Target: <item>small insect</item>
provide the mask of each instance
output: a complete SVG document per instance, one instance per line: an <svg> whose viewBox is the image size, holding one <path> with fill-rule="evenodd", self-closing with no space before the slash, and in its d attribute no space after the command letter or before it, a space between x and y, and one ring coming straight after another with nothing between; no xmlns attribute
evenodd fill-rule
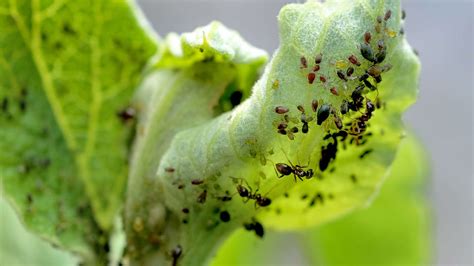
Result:
<svg viewBox="0 0 474 266"><path fill-rule="evenodd" d="M383 62L386 56L386 49L381 49L380 51L376 53L375 57L375 61L376 63L380 63Z"/></svg>
<svg viewBox="0 0 474 266"><path fill-rule="evenodd" d="M305 111L304 107L302 105L298 105L297 108L300 112L304 113Z"/></svg>
<svg viewBox="0 0 474 266"><path fill-rule="evenodd" d="M346 81L347 81L347 79L344 73L340 70L338 70L337 73L337 75L341 80Z"/></svg>
<svg viewBox="0 0 474 266"><path fill-rule="evenodd" d="M284 114L288 112L290 110L286 107L282 106L278 106L276 107L275 108L275 112L278 114Z"/></svg>
<svg viewBox="0 0 474 266"><path fill-rule="evenodd" d="M281 121L277 128L279 129L277 130L285 130L288 126L287 122L283 121Z"/></svg>
<svg viewBox="0 0 474 266"><path fill-rule="evenodd" d="M257 221L253 220L253 222L251 223L246 223L244 224L244 228L249 231L254 231L257 236L261 238L264 236L264 229L262 225L262 224Z"/></svg>
<svg viewBox="0 0 474 266"><path fill-rule="evenodd" d="M362 159L366 156L370 154L372 151L373 153L373 149L368 149L366 150L361 154L359 156L360 159Z"/></svg>
<svg viewBox="0 0 474 266"><path fill-rule="evenodd" d="M391 10L387 10L386 14L385 12L384 20L386 21L390 19L392 14L392 11Z"/></svg>
<svg viewBox="0 0 474 266"><path fill-rule="evenodd" d="M369 45L365 43L361 43L360 47L360 51L363 57L367 60L371 62L375 62L375 60L372 49Z"/></svg>
<svg viewBox="0 0 474 266"><path fill-rule="evenodd" d="M122 110L117 113L117 115L123 122L127 122L134 119L136 115L136 110L133 108L129 106Z"/></svg>
<svg viewBox="0 0 474 266"><path fill-rule="evenodd" d="M401 15L401 19L404 20L406 18L406 14L405 10L402 9Z"/></svg>
<svg viewBox="0 0 474 266"><path fill-rule="evenodd" d="M312 100L312 108L313 112L316 112L318 107L318 100Z"/></svg>
<svg viewBox="0 0 474 266"><path fill-rule="evenodd" d="M320 66L319 65L315 65L313 68L313 71L316 72L320 70Z"/></svg>
<svg viewBox="0 0 474 266"><path fill-rule="evenodd" d="M171 252L171 256L173 260L172 261L172 266L177 266L177 264L178 260L182 253L182 247L179 245L177 245Z"/></svg>
<svg viewBox="0 0 474 266"><path fill-rule="evenodd" d="M204 191L200 193L197 199L197 202L203 204L206 202L207 194L207 190L204 190Z"/></svg>
<svg viewBox="0 0 474 266"><path fill-rule="evenodd" d="M245 202L249 200L255 200L255 207L259 206L261 207L265 207L270 205L271 203L271 199L261 195L262 194L258 193L258 189L257 189L254 194L250 186L245 179L239 179L241 183L242 181L242 180L246 183L247 187L246 187L241 184L242 183L236 185L238 186L236 188L238 193L241 197L246 199Z"/></svg>
<svg viewBox="0 0 474 266"><path fill-rule="evenodd" d="M9 102L8 97L7 99L6 97L2 99L1 108L3 112L8 112L8 108Z"/></svg>
<svg viewBox="0 0 474 266"><path fill-rule="evenodd" d="M380 76L380 75L382 72L382 68L380 66L376 65L372 66L367 70L367 72L370 76L375 77Z"/></svg>
<svg viewBox="0 0 474 266"><path fill-rule="evenodd" d="M279 85L280 83L278 79L275 79L272 84L272 89L276 89L275 90L279 88Z"/></svg>
<svg viewBox="0 0 474 266"><path fill-rule="evenodd" d="M348 102L345 99L342 103L340 108L341 114L346 114L349 110Z"/></svg>
<svg viewBox="0 0 474 266"><path fill-rule="evenodd" d="M315 63L318 64L320 64L322 60L322 54L317 54L319 55L316 55L315 59Z"/></svg>
<svg viewBox="0 0 474 266"><path fill-rule="evenodd" d="M367 73L365 73L359 77L359 81L361 81L365 80L369 78L369 74Z"/></svg>
<svg viewBox="0 0 474 266"><path fill-rule="evenodd" d="M306 171L304 169L308 167L308 166L293 165L289 160L290 165L288 165L284 163L277 163L275 166L276 171L280 174L279 178L293 174L295 182L297 181L296 178L300 179L302 181L304 176L307 180L308 179L312 178L314 173L312 169L310 169Z"/></svg>
<svg viewBox="0 0 474 266"><path fill-rule="evenodd" d="M320 75L320 81L323 83L327 82L326 81L326 77L322 75Z"/></svg>
<svg viewBox="0 0 474 266"><path fill-rule="evenodd" d="M194 185L200 185L204 183L204 180L200 179L193 179L192 181L191 179L191 184Z"/></svg>
<svg viewBox="0 0 474 266"><path fill-rule="evenodd" d="M365 32L364 36L364 40L366 44L369 44L371 40L371 36L372 37L370 32Z"/></svg>
<svg viewBox="0 0 474 266"><path fill-rule="evenodd" d="M305 57L303 56L300 58L301 68L307 68L307 61Z"/></svg>
<svg viewBox="0 0 474 266"><path fill-rule="evenodd" d="M189 209L187 208L183 208L182 211L183 213L188 214L189 213Z"/></svg>
<svg viewBox="0 0 474 266"><path fill-rule="evenodd" d="M352 74L354 73L354 68L353 67L349 67L346 71L346 75L349 77L353 75Z"/></svg>
<svg viewBox="0 0 474 266"><path fill-rule="evenodd" d="M229 222L231 218L230 215L231 214L227 211L222 211L220 214L220 220L223 222Z"/></svg>
<svg viewBox="0 0 474 266"><path fill-rule="evenodd" d="M294 127L290 129L290 132L293 133L298 133L299 129L296 127Z"/></svg>
<svg viewBox="0 0 474 266"><path fill-rule="evenodd" d="M314 81L316 77L315 73L311 72L310 73L309 72L307 76L308 82L309 84L313 84Z"/></svg>
<svg viewBox="0 0 474 266"><path fill-rule="evenodd" d="M323 104L319 109L317 113L317 124L320 125L329 117L330 109L331 109L329 105L327 104Z"/></svg>
<svg viewBox="0 0 474 266"><path fill-rule="evenodd" d="M360 66L361 64L358 60L356 56L354 55L352 55L348 57L348 60L353 64L357 66Z"/></svg>
<svg viewBox="0 0 474 266"><path fill-rule="evenodd" d="M338 91L336 87L332 87L330 90L330 91L333 95L338 96L339 95Z"/></svg>
<svg viewBox="0 0 474 266"><path fill-rule="evenodd" d="M379 24L382 23L382 16L377 16L376 20L378 24L379 22Z"/></svg>
<svg viewBox="0 0 474 266"><path fill-rule="evenodd" d="M371 84L368 80L365 80L363 81L365 86L367 87L371 90L373 90L377 89L376 87Z"/></svg>
<svg viewBox="0 0 474 266"><path fill-rule="evenodd" d="M242 99L243 95L242 91L238 90L237 90L233 92L232 93L230 96L230 100L232 107L234 107L240 104Z"/></svg>
<svg viewBox="0 0 474 266"><path fill-rule="evenodd" d="M381 39L377 42L377 46L379 50L381 50L385 48L384 40L382 39Z"/></svg>
<svg viewBox="0 0 474 266"><path fill-rule="evenodd" d="M334 120L336 127L340 130L341 130L343 126L341 118L334 113L333 116L334 114Z"/></svg>

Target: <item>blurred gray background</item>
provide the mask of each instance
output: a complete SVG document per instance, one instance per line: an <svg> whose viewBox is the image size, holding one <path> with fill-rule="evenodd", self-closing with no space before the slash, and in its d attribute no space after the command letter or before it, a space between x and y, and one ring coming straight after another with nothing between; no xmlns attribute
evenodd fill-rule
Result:
<svg viewBox="0 0 474 266"><path fill-rule="evenodd" d="M405 114L405 121L421 138L430 154L432 162L432 177L429 192L434 208L435 222L434 226L436 263L440 265L473 265L473 185L472 181L473 141L473 30L474 5L472 1L454 1L402 0L402 4L407 13L405 31L410 44L419 51L422 64L420 100ZM171 31L180 33L192 30L198 26L206 25L212 20L219 20L229 27L238 30L243 37L252 44L271 53L278 47L278 33L276 17L281 7L286 3L296 1L266 0L138 0L139 4L157 32L162 36ZM299 260L287 261L293 264Z"/></svg>

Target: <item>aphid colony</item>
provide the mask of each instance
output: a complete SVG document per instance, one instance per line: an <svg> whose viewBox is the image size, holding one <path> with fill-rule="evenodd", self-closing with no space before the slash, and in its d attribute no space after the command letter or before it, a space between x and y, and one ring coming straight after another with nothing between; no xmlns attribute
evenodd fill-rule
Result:
<svg viewBox="0 0 474 266"><path fill-rule="evenodd" d="M341 97L341 100L334 99L341 105L334 106L333 101L313 99L311 103L311 114L305 112L304 103L296 106L296 110L292 111L293 107L281 106L276 106L274 112L280 117L273 122L277 133L288 137L289 140L294 140L297 133L307 134L314 124L329 132L323 139L328 140L329 144L321 146L321 156L319 160L319 169L322 173L327 169L331 161L335 160L338 149L338 142L344 142L349 135L350 139L349 144L362 145L367 141L362 139L367 133L368 123L376 109L382 105L378 95L377 83L382 82L382 74L390 70L392 65L388 64L382 65L387 55L386 39L395 37L396 33L387 27L387 22L393 14L389 9L384 15L376 18L374 29L374 33L368 31L364 33L359 48L360 55L351 54L344 60L338 60L334 63L328 64L336 66L334 70L329 69L334 75L327 76L320 74L323 69L322 63L325 57L321 52L315 56L313 67L309 66L310 60L303 56L299 60L300 70L310 72L306 74L307 82L312 89L315 84L318 90L328 91L332 97ZM315 174L314 170L305 166L293 165L290 161L290 165L283 163L276 163L275 168L281 177L293 174L296 179L310 178ZM371 100L367 95L370 91L375 91L375 99ZM314 119L316 123L311 123Z"/></svg>
<svg viewBox="0 0 474 266"><path fill-rule="evenodd" d="M382 74L390 70L390 64L382 65L387 55L386 39L397 36L395 32L386 27L386 23L391 17L390 9L382 16L377 17L374 28L375 33L368 31L362 36L362 41L359 46L360 55L350 54L343 60L339 60L334 63L335 69L331 70L333 74L319 74L324 70L322 64L325 57L322 53L316 54L311 67L309 60L303 56L299 58L300 71L307 71L305 83L328 92L331 97L339 97L339 101L333 101L314 99L309 103L302 103L294 107L280 106L273 107L278 119L272 122L277 134L285 136L292 142L298 134L307 135L315 125L328 132L322 137L325 144L321 146L321 154L318 164L319 171L323 172L328 169L335 170L329 167L331 162L335 160L340 144L344 150L347 145L364 145L373 133L367 131L368 123L377 109L381 108L382 104L378 96L377 84L382 81ZM193 200L198 206L207 202L210 197L216 205L213 212L217 216L208 224L209 231L220 223L230 223L232 215L228 210L221 210L222 205L233 200L237 196L245 203L253 201L255 209L267 207L273 202L267 195L269 191L265 194L260 193L258 187L254 191L245 178L230 177L235 188L234 192L225 190L223 194L219 185L209 186L205 179L192 179L189 184L196 193ZM287 156L287 162L274 163L275 176L279 178L293 175L295 181L309 179L316 175L316 170L306 165L293 164ZM314 196L302 195L301 200L309 200L309 208L318 203L323 204L325 199L335 199L332 193L324 194L319 190ZM243 223L244 228L249 231L253 231L259 238L264 236L264 226L253 217L250 222ZM182 247L178 245L169 252L175 266L183 252ZM195 210L184 206L181 211L184 216L183 224L188 224L189 215ZM118 115L126 121L132 117L130 110L126 109ZM179 180L175 180L172 184L182 191L187 185ZM270 87L275 91L281 86L281 80L275 79ZM362 160L374 150L366 149L358 156ZM164 172L174 175L176 170L172 167L166 167ZM355 185L358 181L356 175L350 175L350 179ZM369 99L368 94L377 96L373 99ZM284 197L289 197L288 193L284 193ZM336 107L333 102L340 102ZM278 214L282 209L276 208Z"/></svg>

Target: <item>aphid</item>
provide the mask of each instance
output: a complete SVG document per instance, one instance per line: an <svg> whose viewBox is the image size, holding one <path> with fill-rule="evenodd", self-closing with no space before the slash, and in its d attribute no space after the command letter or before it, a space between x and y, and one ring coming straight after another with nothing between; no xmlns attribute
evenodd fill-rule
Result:
<svg viewBox="0 0 474 266"><path fill-rule="evenodd" d="M375 107L372 102L368 99L367 98L366 104L366 108L368 113L372 113L375 109Z"/></svg>
<svg viewBox="0 0 474 266"><path fill-rule="evenodd" d="M406 17L406 13L405 10L402 9L401 14L401 18L403 21Z"/></svg>
<svg viewBox="0 0 474 266"><path fill-rule="evenodd" d="M330 109L331 109L329 105L327 104L323 104L319 109L317 113L317 124L320 125L329 117Z"/></svg>
<svg viewBox="0 0 474 266"><path fill-rule="evenodd" d="M349 67L346 71L346 74L349 78L354 72L354 68L353 67Z"/></svg>
<svg viewBox="0 0 474 266"><path fill-rule="evenodd" d="M200 185L204 183L204 180L200 179L193 179L191 182L192 185Z"/></svg>
<svg viewBox="0 0 474 266"><path fill-rule="evenodd" d="M370 90L374 90L377 88L371 84L368 80L365 80L363 81L365 86L369 88Z"/></svg>
<svg viewBox="0 0 474 266"><path fill-rule="evenodd" d="M309 84L313 84L314 81L316 77L315 73L311 72L310 73L309 72L307 76L308 82Z"/></svg>
<svg viewBox="0 0 474 266"><path fill-rule="evenodd" d="M359 66L362 64L360 63L355 55L352 55L348 57L348 60L353 64Z"/></svg>
<svg viewBox="0 0 474 266"><path fill-rule="evenodd" d="M320 81L324 83L326 82L326 77L322 75L320 75Z"/></svg>
<svg viewBox="0 0 474 266"><path fill-rule="evenodd" d="M342 103L340 108L341 114L346 114L349 110L348 102L345 99Z"/></svg>
<svg viewBox="0 0 474 266"><path fill-rule="evenodd" d="M378 24L379 23L382 23L382 16L377 16L376 20Z"/></svg>
<svg viewBox="0 0 474 266"><path fill-rule="evenodd" d="M229 222L231 218L229 212L227 211L222 211L220 214L220 220L223 222Z"/></svg>
<svg viewBox="0 0 474 266"><path fill-rule="evenodd" d="M381 39L377 42L377 46L379 50L381 50L385 48L384 40L382 39Z"/></svg>
<svg viewBox="0 0 474 266"><path fill-rule="evenodd" d="M370 32L365 32L364 36L364 40L366 44L369 44L371 40L371 36L372 37Z"/></svg>
<svg viewBox="0 0 474 266"><path fill-rule="evenodd" d="M278 106L276 107L275 108L275 112L278 114L284 114L288 112L289 110L289 109L283 106Z"/></svg>
<svg viewBox="0 0 474 266"><path fill-rule="evenodd" d="M367 71L367 72L370 76L375 77L380 76L380 75L382 72L382 68L380 66L374 65L375 66L371 66Z"/></svg>
<svg viewBox="0 0 474 266"><path fill-rule="evenodd" d="M224 202L232 200L232 198L233 197L227 195L223 196L217 197L217 199L222 201Z"/></svg>
<svg viewBox="0 0 474 266"><path fill-rule="evenodd" d="M318 100L312 100L312 108L313 112L316 112L318 107Z"/></svg>
<svg viewBox="0 0 474 266"><path fill-rule="evenodd" d="M315 59L315 63L318 64L320 64L322 60L322 54L317 54L319 55L316 55Z"/></svg>
<svg viewBox="0 0 474 266"><path fill-rule="evenodd" d="M288 133L287 135L288 139L293 140L294 140L294 136L293 133L289 132Z"/></svg>
<svg viewBox="0 0 474 266"><path fill-rule="evenodd" d="M353 174L349 176L351 177L350 178L353 183L357 183L357 179L355 175Z"/></svg>
<svg viewBox="0 0 474 266"><path fill-rule="evenodd" d="M360 51L363 57L367 60L371 62L375 62L375 61L372 49L369 45L365 43L361 43L360 47Z"/></svg>
<svg viewBox="0 0 474 266"><path fill-rule="evenodd" d="M189 209L187 208L183 208L182 211L183 213L188 214L189 213Z"/></svg>
<svg viewBox="0 0 474 266"><path fill-rule="evenodd" d="M319 65L315 65L313 68L313 71L316 72L320 70L320 66Z"/></svg>
<svg viewBox="0 0 474 266"><path fill-rule="evenodd" d="M373 152L373 149L368 149L366 150L361 154L359 156L360 159L364 158L366 156L372 152Z"/></svg>
<svg viewBox="0 0 474 266"><path fill-rule="evenodd" d="M172 167L167 167L166 166L165 171L171 173L175 171L176 170Z"/></svg>
<svg viewBox="0 0 474 266"><path fill-rule="evenodd" d="M302 131L302 133L306 134L309 130L309 127L307 122L303 122Z"/></svg>
<svg viewBox="0 0 474 266"><path fill-rule="evenodd" d="M230 96L230 101L233 107L237 106L241 102L243 95L243 93L239 90L235 90Z"/></svg>
<svg viewBox="0 0 474 266"><path fill-rule="evenodd" d="M136 110L133 108L129 106L122 110L117 113L117 116L124 122L126 122L134 119L136 115Z"/></svg>
<svg viewBox="0 0 474 266"><path fill-rule="evenodd" d="M20 111L25 112L26 110L26 102L25 98L21 98L19 101L19 107Z"/></svg>
<svg viewBox="0 0 474 266"><path fill-rule="evenodd" d="M346 62L343 60L340 60L336 61L335 65L337 69L342 69L347 67L348 66L347 62Z"/></svg>
<svg viewBox="0 0 474 266"><path fill-rule="evenodd" d="M6 98L6 97L2 99L1 108L3 112L8 112L8 107L9 103L8 98Z"/></svg>
<svg viewBox="0 0 474 266"><path fill-rule="evenodd" d="M275 90L279 88L279 85L280 83L278 79L275 79L272 84L272 89L276 89Z"/></svg>
<svg viewBox="0 0 474 266"><path fill-rule="evenodd" d="M347 79L344 73L340 70L338 70L337 73L337 75L341 80L346 81L347 81Z"/></svg>
<svg viewBox="0 0 474 266"><path fill-rule="evenodd" d="M297 108L300 112L305 113L305 110L303 106L302 105L298 105Z"/></svg>
<svg viewBox="0 0 474 266"><path fill-rule="evenodd" d="M297 133L299 131L297 127L294 127L290 129L290 132L293 133Z"/></svg>
<svg viewBox="0 0 474 266"><path fill-rule="evenodd" d="M279 128L278 133L282 135L287 135L288 132L284 129L282 129L284 128L280 129Z"/></svg>
<svg viewBox="0 0 474 266"><path fill-rule="evenodd" d="M261 223L257 222L254 223L254 228L253 228L255 232L258 237L263 238L264 234L264 229Z"/></svg>
<svg viewBox="0 0 474 266"><path fill-rule="evenodd" d="M303 56L300 58L301 68L307 68L307 61L305 57Z"/></svg>
<svg viewBox="0 0 474 266"><path fill-rule="evenodd" d="M338 96L339 95L336 87L332 87L330 90L330 91L333 95Z"/></svg>
<svg viewBox="0 0 474 266"><path fill-rule="evenodd" d="M254 231L257 236L261 238L264 236L264 229L262 225L258 222L254 220L252 223L246 223L244 224L244 228L249 231Z"/></svg>
<svg viewBox="0 0 474 266"><path fill-rule="evenodd" d="M380 51L376 53L375 57L375 61L376 63L380 63L383 62L386 56L386 49L381 49Z"/></svg>
<svg viewBox="0 0 474 266"><path fill-rule="evenodd" d="M284 129L286 129L288 126L287 122L283 121L281 121L278 125L278 127L277 127L279 130Z"/></svg>
<svg viewBox="0 0 474 266"><path fill-rule="evenodd" d="M336 127L340 130L341 130L343 126L341 118L335 114L334 115L334 120Z"/></svg>
<svg viewBox="0 0 474 266"><path fill-rule="evenodd" d="M368 77L369 79L369 74L367 73L365 73L359 77L359 81L362 81L367 79Z"/></svg>
<svg viewBox="0 0 474 266"><path fill-rule="evenodd" d="M182 253L182 247L179 245L177 245L171 252L171 256L173 260L172 261L172 266L177 266L177 264L178 260Z"/></svg>
<svg viewBox="0 0 474 266"><path fill-rule="evenodd" d="M392 12L391 10L387 10L385 14L384 19L386 21L391 18Z"/></svg>
<svg viewBox="0 0 474 266"><path fill-rule="evenodd" d="M207 196L207 190L205 190L201 193L200 193L197 199L197 202L202 204L205 203Z"/></svg>

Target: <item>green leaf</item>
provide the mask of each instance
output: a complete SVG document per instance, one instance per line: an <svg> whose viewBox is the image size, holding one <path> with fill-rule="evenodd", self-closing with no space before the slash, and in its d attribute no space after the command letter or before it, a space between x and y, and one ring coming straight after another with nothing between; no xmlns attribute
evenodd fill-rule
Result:
<svg viewBox="0 0 474 266"><path fill-rule="evenodd" d="M130 136L133 123L120 120L116 113L128 105L134 88L140 79L142 70L150 57L156 49L156 45L138 22L134 7L124 0L94 1L29 1L11 0L0 3L0 100L2 108L0 112L0 174L6 196L15 206L29 229L57 244L90 257L95 242L104 242L96 222L103 230L109 230L121 202L127 174L127 142ZM91 206L96 223L92 217Z"/></svg>
<svg viewBox="0 0 474 266"><path fill-rule="evenodd" d="M16 214L3 197L0 197L0 219L2 223L0 227L0 254L2 265L77 265L78 259L67 253L56 249L26 230L16 216Z"/></svg>
<svg viewBox="0 0 474 266"><path fill-rule="evenodd" d="M414 137L410 137L403 141L387 181L381 189L380 194L369 208L354 213L342 219L313 230L304 235L307 250L315 265L428 265L432 263L431 252L432 242L430 230L431 226L431 217L424 189L428 172L427 156L420 144Z"/></svg>
<svg viewBox="0 0 474 266"><path fill-rule="evenodd" d="M165 149L155 176L143 182L142 188L152 192L148 200L161 207L147 209L160 214L159 223L144 222L145 212L128 221L129 226L135 225L144 240L151 233L158 244L149 249L160 253L152 255L154 265L174 258L168 254L179 247L183 254L178 258L183 264L198 265L203 264L218 242L236 228L246 224L261 222L267 227L286 230L309 227L329 221L368 204L376 194L393 159L403 134L401 116L404 110L415 101L418 83L419 61L399 31L402 25L399 1L360 1L329 1L322 3L311 1L304 4L294 4L284 7L279 14L280 46L267 66L262 77L254 86L250 97L231 111L223 114L205 123L181 131L159 148ZM169 106L201 106L199 98L187 98L184 93L165 103ZM363 82L359 80L367 70L373 76L366 79L375 89L357 89ZM350 102L353 110L345 114L341 111L344 101ZM369 48L377 55L378 63L369 62ZM364 44L364 32L372 32L371 41L367 38L368 45ZM348 66L356 68L351 77L346 76ZM360 65L350 62L351 55L357 56ZM312 110L312 101L319 101L318 111ZM153 230L143 230L143 224L153 224ZM281 123L289 125L285 132L278 128ZM280 179L276 169L278 164L280 172L288 174ZM298 128L298 133L288 133L292 127ZM287 108L288 119L280 113ZM309 129L308 133L303 132L307 122ZM383 18L390 9L391 17ZM141 208L142 204L134 204L133 208ZM308 74L315 71L315 80ZM381 22L377 22L377 16L381 16ZM322 54L322 62L316 59ZM159 119L150 123L161 123ZM320 70L314 70L318 63ZM161 117L170 116L164 112ZM202 38L204 48L206 38Z"/></svg>
<svg viewBox="0 0 474 266"><path fill-rule="evenodd" d="M149 73L137 92L134 103L140 114L132 157L127 196L125 219L127 234L128 254L131 258L146 261L147 257L143 255L159 246L158 241L166 215L161 201L162 194L160 186L156 183L155 176L161 157L168 147L175 134L185 129L198 126L220 113L231 105L230 96L238 89L245 98L267 57L265 52L249 45L235 32L215 21L206 26L197 29L193 32L184 34L180 37L173 33L167 36L154 70ZM206 40L202 42L204 35Z"/></svg>

